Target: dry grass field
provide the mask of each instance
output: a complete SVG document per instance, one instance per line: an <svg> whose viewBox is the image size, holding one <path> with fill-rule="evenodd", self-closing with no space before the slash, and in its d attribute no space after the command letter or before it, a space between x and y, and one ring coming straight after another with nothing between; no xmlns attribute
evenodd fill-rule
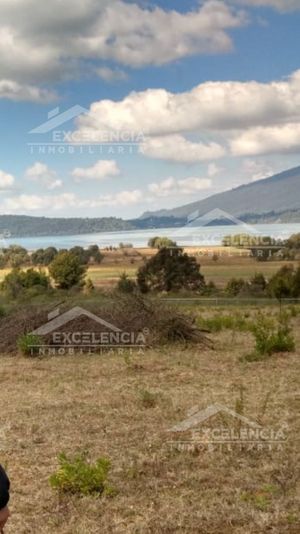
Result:
<svg viewBox="0 0 300 534"><path fill-rule="evenodd" d="M297 342L297 352L293 354L279 354L261 362L246 363L239 360L240 356L250 351L254 343L250 333L226 331L213 335L214 349L204 349L200 346L172 345L131 356L127 354L58 357L38 359L1 355L0 396L1 401L0 424L1 461L7 468L12 481L11 516L5 534L173 534L177 533L196 534L279 534L300 532L300 497L297 482L299 473L300 341L300 316L292 320ZM278 444L270 450L223 449L192 451L179 451L168 448L169 429L184 419L193 407L204 408L217 402L234 410L240 405L243 391L242 407L244 415L266 427L275 429L288 425L287 440L278 451ZM109 480L117 492L115 496L98 498L94 497L58 496L49 484L49 477L57 468L57 455L62 451L72 454L86 449L92 460L105 455L113 462ZM226 419L222 424L234 424Z"/></svg>
<svg viewBox="0 0 300 534"><path fill-rule="evenodd" d="M268 278L278 271L284 263L293 263L297 266L299 262L284 262L280 261L260 262L249 256L249 251L231 247L215 246L217 247L187 247L184 249L188 254L196 256L201 267L201 270L207 281L213 281L217 287L221 289L225 287L229 280L234 277L238 278L249 279L257 272L261 272ZM126 272L130 278L134 278L138 269L146 259L156 254L157 250L148 248L138 249L132 249L118 249L114 251L104 251L104 259L100 265L93 265L89 267L87 275L92 281L95 287L109 289L116 284L121 274ZM0 270L0 283L11 269L8 268ZM212 258L217 255L218 261Z"/></svg>
<svg viewBox="0 0 300 534"><path fill-rule="evenodd" d="M201 266L201 270L207 281L213 281L218 288L224 288L230 279L234 277L238 278L249 279L258 272L262 272L268 279L281 268L284 262L280 261L260 262L249 256L248 251L227 247L187 247L185 250L188 254L196 256ZM129 249L126 251L105 252L105 257L101 266L90 266L88 274L96 287L110 287L115 285L121 274L125 271L131 278L135 277L138 268L143 264L143 260L152 256L158 251L151 249ZM213 255L218 255L218 260L213 259ZM293 263L298 266L298 261Z"/></svg>

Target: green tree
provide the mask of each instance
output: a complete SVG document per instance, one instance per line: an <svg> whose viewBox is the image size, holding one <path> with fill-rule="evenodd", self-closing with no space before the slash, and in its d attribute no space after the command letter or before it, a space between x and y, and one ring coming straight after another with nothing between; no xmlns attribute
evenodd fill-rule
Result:
<svg viewBox="0 0 300 534"><path fill-rule="evenodd" d="M268 286L268 293L280 301L284 298L292 298L294 295L295 285L295 276L294 267L291 265L284 265L270 280Z"/></svg>
<svg viewBox="0 0 300 534"><path fill-rule="evenodd" d="M298 234L293 234L286 242L286 244L287 248L292 249L300 249L300 233L296 233Z"/></svg>
<svg viewBox="0 0 300 534"><path fill-rule="evenodd" d="M263 273L255 273L255 274L250 280L249 290L251 294L256 295L262 295L265 293L267 286L267 281Z"/></svg>
<svg viewBox="0 0 300 534"><path fill-rule="evenodd" d="M235 297L237 296L243 291L247 288L247 283L241 278L239 279L234 278L230 279L226 287L226 293L230 296Z"/></svg>
<svg viewBox="0 0 300 534"><path fill-rule="evenodd" d="M172 248L177 246L176 242L174 241L173 241L167 237L161 237L155 236L157 237L150 238L148 242L148 246L151 248L155 248L158 249L170 247Z"/></svg>
<svg viewBox="0 0 300 534"><path fill-rule="evenodd" d="M25 248L18 245L12 245L6 249L2 249L5 257L6 265L8 265L13 268L22 267L20 266L26 265L30 263L30 259L27 251Z"/></svg>
<svg viewBox="0 0 300 534"><path fill-rule="evenodd" d="M94 263L99 264L101 263L104 257L104 256L101 252L98 245L90 245L88 248L87 252L89 260L89 261Z"/></svg>
<svg viewBox="0 0 300 534"><path fill-rule="evenodd" d="M174 291L182 289L191 290L203 290L205 286L204 276L200 273L200 268L195 257L191 257L184 253L182 248L163 248L159 250L157 254L148 260L138 271L137 280L138 286L141 291L145 293L149 291Z"/></svg>
<svg viewBox="0 0 300 534"><path fill-rule="evenodd" d="M72 252L65 251L63 252L59 252L49 267L49 271L50 275L54 280L57 286L62 289L69 289L74 286L81 287L84 283L84 277L87 269L86 265L83 265L78 255L72 253Z"/></svg>

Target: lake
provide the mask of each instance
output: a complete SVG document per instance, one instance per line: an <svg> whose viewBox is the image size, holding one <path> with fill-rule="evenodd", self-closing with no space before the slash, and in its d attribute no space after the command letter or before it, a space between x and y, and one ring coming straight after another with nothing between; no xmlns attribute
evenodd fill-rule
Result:
<svg viewBox="0 0 300 534"><path fill-rule="evenodd" d="M34 250L51 246L68 249L76 245L87 247L92 244L97 244L101 249L109 246L118 247L120 242L126 243L130 243L136 248L142 248L147 247L148 239L156 235L168 237L176 241L178 245L187 246L216 246L221 244L223 238L227 235L232 235L242 233L265 236L269 236L280 239L285 239L295 233L300 233L300 223L292 223L290 224L271 224L247 225L203 226L199 227L187 226L179 228L171 228L108 232L89 234L61 236L27 237L29 238L7 238L0 240L0 246L6 247L12 244L17 244L22 246L29 250Z"/></svg>

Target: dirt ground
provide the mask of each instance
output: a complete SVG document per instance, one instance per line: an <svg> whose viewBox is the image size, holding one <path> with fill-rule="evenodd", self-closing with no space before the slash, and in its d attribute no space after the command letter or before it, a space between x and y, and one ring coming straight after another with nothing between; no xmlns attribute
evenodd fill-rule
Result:
<svg viewBox="0 0 300 534"><path fill-rule="evenodd" d="M172 534L176 533L235 534L296 533L300 532L299 499L299 413L300 317L294 320L298 348L295 354L279 354L261 362L245 363L238 359L253 347L253 337L248 333L226 331L213 335L215 348L171 346L134 355L126 354L57 357L38 359L1 355L0 364L0 456L11 477L11 516L5 534L20 534ZM215 403L243 412L244 416L268 429L284 429L285 439L283 444L274 443L270 448L257 449L217 447L212 451L204 444L201 450L184 451L169 447L170 428L184 420L190 412L204 409ZM57 455L63 451L71 455L86 449L92 461L102 455L110 458L112 465L110 481L118 493L112 497L59 497L49 485L49 476L58 468ZM229 426L235 424L227 414L219 419L210 424Z"/></svg>

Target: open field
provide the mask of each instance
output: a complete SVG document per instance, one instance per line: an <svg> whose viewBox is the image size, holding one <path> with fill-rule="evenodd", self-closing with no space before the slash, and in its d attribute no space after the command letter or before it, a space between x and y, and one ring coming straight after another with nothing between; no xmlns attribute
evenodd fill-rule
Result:
<svg viewBox="0 0 300 534"><path fill-rule="evenodd" d="M212 280L220 290L225 287L229 280L234 277L249 280L256 272L262 272L268 279L284 265L282 264L289 263L297 266L299 262L278 261L260 262L249 256L249 251L231 247L223 247L189 247L185 248L186 253L197 256L199 264L207 282ZM104 251L104 259L100 265L93 265L89 267L87 275L92 281L96 287L109 288L116 284L121 274L126 272L131 279L135 277L138 269L143 263L147 259L156 254L157 250L148 248L138 249L132 249L120 249L113 251ZM8 268L0 270L0 283L10 270ZM213 255L218 255L218 260L213 259Z"/></svg>
<svg viewBox="0 0 300 534"><path fill-rule="evenodd" d="M204 349L200 346L169 345L160 349L149 349L142 355L98 355L30 359L14 356L1 355L1 390L0 437L1 461L8 468L12 481L11 518L5 532L23 534L97 534L169 534L178 533L233 534L298 533L300 529L300 497L297 485L300 431L299 422L300 315L292 320L297 343L297 352L293 354L278 354L262 362L244 363L239 357L253 348L252 334L228 330L212 335L215 349ZM183 420L193 407L204 408L217 402L233 410L239 405L246 417L259 423L265 428L285 428L288 439L278 450L278 443L270 449L256 450L216 448L212 453L206 446L199 452L179 452L168 447L169 436L168 429ZM49 485L48 478L57 468L57 454L62 451L72 454L87 449L92 460L103 455L111 458L112 466L110 481L118 493L113 497L58 497ZM223 426L235 424L225 418L215 423Z"/></svg>

